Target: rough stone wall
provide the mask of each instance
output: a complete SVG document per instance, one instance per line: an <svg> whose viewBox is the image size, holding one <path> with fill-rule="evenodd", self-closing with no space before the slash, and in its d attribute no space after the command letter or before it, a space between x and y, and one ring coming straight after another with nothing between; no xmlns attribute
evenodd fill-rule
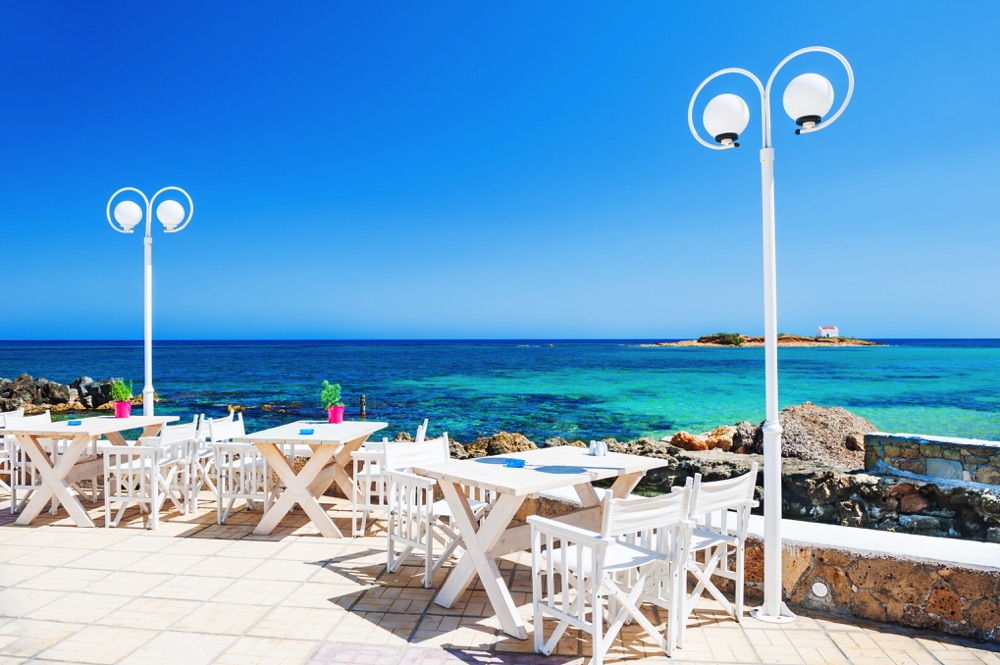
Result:
<svg viewBox="0 0 1000 665"><path fill-rule="evenodd" d="M783 569L783 588L788 606L821 610L838 615L930 630L1000 643L1000 570L986 571L876 555L844 549L835 549L785 541L784 546ZM762 597L763 571L763 547L761 542L748 539L745 569L748 599L759 601ZM811 590L815 582L822 582L830 591L825 597L819 597Z"/></svg>
<svg viewBox="0 0 1000 665"><path fill-rule="evenodd" d="M898 470L943 479L971 481L987 484L1000 485L1000 443L969 439L942 438L880 433L871 433L864 436L865 456L865 470L875 471L880 462Z"/></svg>

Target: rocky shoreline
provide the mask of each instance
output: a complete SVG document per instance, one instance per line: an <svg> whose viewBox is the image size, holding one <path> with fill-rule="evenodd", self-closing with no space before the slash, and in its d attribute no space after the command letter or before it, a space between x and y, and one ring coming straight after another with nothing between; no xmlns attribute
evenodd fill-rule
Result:
<svg viewBox="0 0 1000 665"><path fill-rule="evenodd" d="M639 345L649 347L763 347L765 343L764 337L751 336L734 333L719 333L719 334L703 336L695 340L684 340L669 342L659 342ZM778 346L791 347L823 347L846 346L885 346L882 344L867 340L845 337L807 337L794 335L780 334L777 341Z"/></svg>
<svg viewBox="0 0 1000 665"><path fill-rule="evenodd" d="M993 486L865 473L864 435L876 431L874 424L841 408L821 407L808 402L781 411L783 514L786 518L833 524L1000 543L1000 492ZM605 438L609 450L668 459L670 464L649 473L639 489L649 494L666 492L697 472L707 480L724 479L747 472L753 461L762 462L763 440L761 425L745 421L696 435L682 431L660 441L648 437L624 442ZM24 408L26 413L112 410L110 394L111 379L97 381L84 376L66 385L23 374L15 379L0 379L0 411ZM587 447L587 442L552 438L538 444L521 434L502 432L464 444L451 441L451 456L461 459L524 451L546 446L569 445ZM763 471L759 471L757 498L762 499ZM132 404L142 404L141 395L135 397ZM396 438L405 440L409 435L401 432Z"/></svg>
<svg viewBox="0 0 1000 665"><path fill-rule="evenodd" d="M80 377L68 385L59 383L43 378L34 378L27 374L23 374L14 379L0 378L0 412L12 411L23 408L25 414L30 415L48 411L55 413L71 411L112 410L114 405L111 395L112 379L95 380L87 376ZM132 405L142 405L142 397L140 393L132 399Z"/></svg>

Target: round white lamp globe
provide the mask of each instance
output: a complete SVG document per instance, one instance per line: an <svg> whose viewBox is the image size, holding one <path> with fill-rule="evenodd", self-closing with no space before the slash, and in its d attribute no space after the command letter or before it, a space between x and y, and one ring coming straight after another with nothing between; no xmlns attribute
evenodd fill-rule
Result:
<svg viewBox="0 0 1000 665"><path fill-rule="evenodd" d="M130 232L142 219L142 210L138 204L132 201L123 201L115 206L113 214L115 219L126 232Z"/></svg>
<svg viewBox="0 0 1000 665"><path fill-rule="evenodd" d="M715 97L706 105L703 115L703 123L707 131L714 137L716 141L725 145L731 145L746 128L749 122L750 116L749 108L744 100L736 94L726 93Z"/></svg>
<svg viewBox="0 0 1000 665"><path fill-rule="evenodd" d="M783 106L789 117L802 127L811 128L820 122L823 116L828 113L834 103L834 92L832 84L823 76L812 73L807 73L794 78L785 89L783 96Z"/></svg>
<svg viewBox="0 0 1000 665"><path fill-rule="evenodd" d="M156 209L156 216L168 232L172 231L184 220L186 213L183 207L179 202L172 200L165 200L158 205Z"/></svg>

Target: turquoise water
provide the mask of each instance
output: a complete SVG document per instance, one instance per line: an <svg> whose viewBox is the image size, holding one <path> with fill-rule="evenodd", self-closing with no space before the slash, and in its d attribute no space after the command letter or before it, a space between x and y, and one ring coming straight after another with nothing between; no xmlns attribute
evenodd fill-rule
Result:
<svg viewBox="0 0 1000 665"><path fill-rule="evenodd" d="M698 432L741 420L760 421L764 416L763 348L641 347L635 341L472 342L160 342L155 345L155 387L161 396L160 413L223 415L230 404L242 405L249 425L257 428L320 415L317 395L323 378L343 384L348 418L358 418L358 396L366 394L369 419L389 421L391 431L413 430L424 417L432 419L431 432L446 430L461 442L502 430L522 432L537 441L553 436L576 438L659 436L683 429ZM1000 439L1000 340L889 340L886 347L784 348L779 351L781 406L811 401L820 405L846 407L886 431ZM94 377L123 376L142 384L142 347L138 342L0 342L0 377L12 378L23 372L66 383L83 374Z"/></svg>

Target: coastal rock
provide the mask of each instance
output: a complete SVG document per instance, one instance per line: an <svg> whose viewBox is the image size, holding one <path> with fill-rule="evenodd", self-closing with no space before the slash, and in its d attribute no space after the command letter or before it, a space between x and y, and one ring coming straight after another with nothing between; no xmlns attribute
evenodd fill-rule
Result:
<svg viewBox="0 0 1000 665"><path fill-rule="evenodd" d="M786 407L779 415L782 432L782 457L816 461L838 466L850 470L864 468L864 455L862 451L848 449L847 444L848 434L872 432L877 430L870 422L839 407L822 407L809 402L799 405ZM757 427L750 452L763 453L763 430Z"/></svg>
<svg viewBox="0 0 1000 665"><path fill-rule="evenodd" d="M670 443L675 446L684 450L695 451L703 451L709 449L705 439L693 435L683 430L678 432L671 438Z"/></svg>
<svg viewBox="0 0 1000 665"><path fill-rule="evenodd" d="M588 444L580 440L573 441L569 441L562 437L556 437L545 440L544 447L570 446L587 448Z"/></svg>
<svg viewBox="0 0 1000 665"><path fill-rule="evenodd" d="M719 449L725 451L729 451L733 449L737 432L737 426L721 426L712 430L706 438L706 442L708 449Z"/></svg>
<svg viewBox="0 0 1000 665"><path fill-rule="evenodd" d="M735 425L736 431L733 436L733 451L740 453L749 454L753 452L755 434L758 427L747 421L741 421Z"/></svg>
<svg viewBox="0 0 1000 665"><path fill-rule="evenodd" d="M853 432L855 433L848 434L845 445L849 450L856 451L865 451L864 440L864 433Z"/></svg>
<svg viewBox="0 0 1000 665"><path fill-rule="evenodd" d="M501 432L489 437L480 437L476 441L465 446L464 451L466 458L474 458L491 455L497 455L537 449L537 445L522 434Z"/></svg>

